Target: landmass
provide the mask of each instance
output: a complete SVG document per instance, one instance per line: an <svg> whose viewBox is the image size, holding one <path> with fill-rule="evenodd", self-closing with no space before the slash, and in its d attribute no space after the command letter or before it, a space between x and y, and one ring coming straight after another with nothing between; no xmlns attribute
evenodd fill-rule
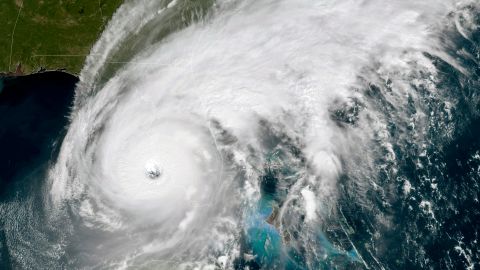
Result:
<svg viewBox="0 0 480 270"><path fill-rule="evenodd" d="M108 21L123 0L5 0L0 2L0 44L0 72L4 75L16 75L27 74L43 70L64 70L73 74L79 74L86 57Z"/></svg>

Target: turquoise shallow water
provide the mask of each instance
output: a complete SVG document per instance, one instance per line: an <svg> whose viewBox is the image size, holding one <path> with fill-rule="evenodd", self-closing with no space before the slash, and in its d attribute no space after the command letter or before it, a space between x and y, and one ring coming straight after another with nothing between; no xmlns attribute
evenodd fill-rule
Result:
<svg viewBox="0 0 480 270"><path fill-rule="evenodd" d="M477 246L480 214L475 210L480 208L478 197L480 161L480 104L478 92L480 67L471 61L469 77L453 70L440 60L437 67L445 73L438 86L443 92L458 103L448 114L446 105L433 97L429 105L432 113L430 126L426 135L429 142L425 155L418 156L414 150L419 146L400 138L394 148L400 160L397 177L392 183L392 192L400 195L387 200L379 193L369 193L371 204L366 209L348 188L343 189L339 205L343 215L342 228L352 232L349 236L362 258L358 254L346 240L343 230L319 228L311 233L309 241L320 247L322 254L309 263L319 269L350 267L363 270L362 260L376 270L380 264L388 269L402 268L419 269L429 266L447 269L462 269L469 265L475 265L479 254ZM51 158L55 156L59 140L68 122L66 117L71 105L76 78L60 73L27 76L5 81L3 90L0 94L0 103L2 130L0 139L1 147L1 194L0 264L2 269L16 269L21 259L9 250L17 244L14 240L20 233L12 230L14 224L26 224L33 220L38 221L32 225L42 227L43 214L39 195L45 180L44 176ZM237 270L249 265L251 269L308 269L304 250L285 239L283 234L270 218L285 199L283 187L277 185L280 178L295 175L289 166L271 171L266 170L260 199L253 208L245 210L244 244L243 251L252 255L253 259L237 259ZM394 227L386 228L372 220L380 213L391 215L395 223ZM44 261L45 265L55 268L70 258L64 257L57 261ZM391 127L392 136L401 136L396 129L396 119L392 116ZM375 257L369 254L371 241L384 245L376 247ZM45 230L43 235L49 235L49 244L58 241L52 231ZM460 43L467 49L478 52L479 46L466 43ZM413 187L410 193L405 195L405 178ZM388 172L381 172L379 178L388 183ZM31 242L32 247L38 248L46 243ZM26 213L22 218L14 219L17 212ZM15 208L6 208L14 201L19 202ZM349 181L349 172L343 176L342 181ZM448 133L447 125L454 127L453 133ZM384 241L374 240L376 235L381 235ZM381 102L381 97L376 96L372 99ZM275 156L269 161L275 163Z"/></svg>
<svg viewBox="0 0 480 270"><path fill-rule="evenodd" d="M78 197L61 201L53 206L48 174L56 161L63 136L71 123L69 117L77 78L58 72L39 74L0 80L0 145L0 269L117 269L128 255L139 256L125 265L156 269L169 258L173 267L188 260L205 261L216 269L222 269L226 252L234 250L232 262L227 268L236 270L271 269L479 269L480 197L480 27L466 38L454 28L438 34L449 44L447 53L457 60L461 70L439 57L423 52L435 71L435 81L414 63L410 63L401 82L409 85L405 106L399 106L390 94L396 91L389 77L382 75L377 66L369 67L377 80L367 76L359 78L354 91L363 97L345 103L333 101L329 105L325 121L331 121L338 132L334 138L318 136L320 142L327 140L336 141L349 130L359 132L380 120L385 122L384 130L363 141L352 135L351 145L368 144L364 152L339 155L337 168L342 168L335 182L328 182L316 191L321 199L316 206L316 221L310 223L305 199L299 190L308 189L325 174L313 179L306 177L316 169L309 160L304 141L292 132L287 124L293 125L296 118L258 120L257 138L235 149L241 140L215 119L208 123L208 136L216 136L217 151L231 147L235 150L222 156L225 167L231 168L232 182L251 177L259 187L258 197L235 208L235 213L226 216L222 225L235 223L233 232L226 226L217 227L210 232L230 232L223 250L207 241L201 243L189 254L191 241L183 241L183 236L198 237L204 227L210 228L210 216L197 223L191 222L189 212L176 222L147 223L161 211L142 212L147 205L134 209L117 207L130 200L141 199L136 192L126 192L130 197L89 197L103 182L98 182L81 191ZM108 114L113 105L142 100L147 106L152 99L124 90L109 103L98 102L100 108L92 132L78 139L86 144L77 147L77 151L66 151L66 157L80 157L77 166L70 166L77 160L69 159L65 166L66 179L73 179L84 170L88 184L99 165L110 164L111 159L101 159L102 155L114 152L123 141L117 138L126 132L110 132L108 137L118 143L106 151L97 144L118 111ZM164 251L162 241L160 247L144 256L141 252L159 244L153 240L166 238L178 234L179 249ZM150 131L153 121L141 126L142 136L129 138L129 145L138 146L152 134L166 132L162 129ZM238 181L218 205L227 206L236 200L239 191L248 190ZM233 158L240 148L256 167L249 171ZM160 113L166 99L159 99L161 105L139 117L142 121ZM74 193L77 182L66 182L62 195ZM189 77L182 73L178 80L172 79L174 88L184 84ZM160 210L178 209L185 196L179 196L179 200ZM470 6L474 25L480 25L480 15ZM102 212L105 200L110 203L116 198L121 202ZM155 233L165 225L172 229L166 236ZM333 168L329 159L319 161L320 167ZM194 129L195 138L202 138L204 129ZM118 221L124 213L128 222L101 223L105 221ZM125 114L129 121L120 126L127 129L135 124ZM180 95L172 95L173 104L183 101ZM189 118L179 127L187 129L193 118ZM85 91L85 101L96 96ZM183 106L174 114L176 118L187 107ZM225 102L236 98L215 96ZM81 128L85 123L87 117L76 122ZM242 70L235 65L233 78ZM265 105L276 102L276 97L271 97ZM218 199L215 191L207 199ZM221 116L236 108L232 105ZM202 63L199 73L209 65ZM122 162L120 168L128 167L128 162ZM211 44L203 44L206 52ZM181 148L184 143L173 140ZM213 233L204 238L215 239ZM114 171L111 165L104 172ZM196 81L187 87L197 86ZM145 176L141 166L140 175Z"/></svg>

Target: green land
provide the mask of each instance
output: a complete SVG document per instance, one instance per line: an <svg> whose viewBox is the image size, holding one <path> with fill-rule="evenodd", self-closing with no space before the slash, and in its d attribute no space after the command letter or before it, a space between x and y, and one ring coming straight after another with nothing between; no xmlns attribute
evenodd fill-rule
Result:
<svg viewBox="0 0 480 270"><path fill-rule="evenodd" d="M94 43L98 38L111 16L124 0L1 0L0 5L0 72L7 73L20 73L17 69L20 63L23 73L31 73L43 69L51 70L64 69L68 72L78 74L83 65L85 59Z"/></svg>

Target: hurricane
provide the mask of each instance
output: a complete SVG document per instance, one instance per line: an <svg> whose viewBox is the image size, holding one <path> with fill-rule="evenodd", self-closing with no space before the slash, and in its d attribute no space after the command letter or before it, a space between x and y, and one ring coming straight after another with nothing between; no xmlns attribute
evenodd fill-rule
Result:
<svg viewBox="0 0 480 270"><path fill-rule="evenodd" d="M30 203L2 205L2 215L12 217L5 225L5 235L15 235L15 245L8 246L11 257L22 258L19 268L52 269L431 269L477 269L479 260L477 212L467 212L478 206L480 161L478 130L480 115L480 5L477 1L359 0L133 0L125 2L115 13L89 54L75 91L75 99L65 136Z"/></svg>

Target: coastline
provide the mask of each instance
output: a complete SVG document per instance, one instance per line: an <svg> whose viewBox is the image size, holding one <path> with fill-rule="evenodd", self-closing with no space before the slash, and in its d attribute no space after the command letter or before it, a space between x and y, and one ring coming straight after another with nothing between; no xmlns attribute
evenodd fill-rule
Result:
<svg viewBox="0 0 480 270"><path fill-rule="evenodd" d="M10 72L0 71L0 79L7 78L17 77L33 75L41 73L52 72L61 72L76 77L77 79L79 78L79 74L74 73L67 70L66 68L48 69L44 67L40 67L40 68L32 72L26 73L21 69L21 65L19 65L14 72L8 71Z"/></svg>

